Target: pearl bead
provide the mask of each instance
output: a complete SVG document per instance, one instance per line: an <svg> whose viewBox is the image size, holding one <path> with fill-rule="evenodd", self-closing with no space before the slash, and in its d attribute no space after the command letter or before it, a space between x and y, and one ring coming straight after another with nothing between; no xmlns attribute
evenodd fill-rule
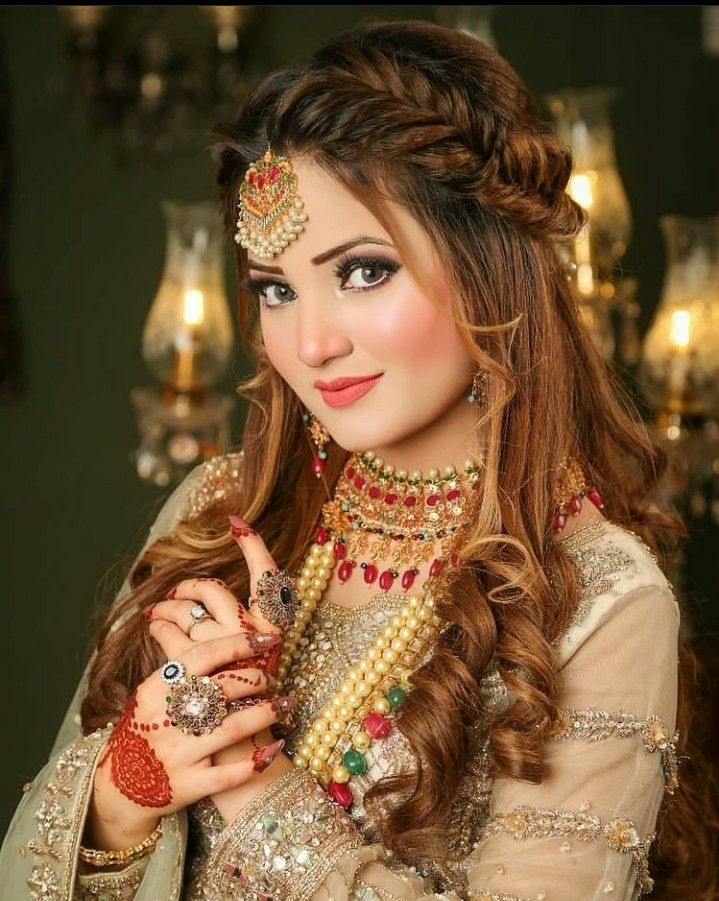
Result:
<svg viewBox="0 0 719 901"><path fill-rule="evenodd" d="M365 679L367 672L372 671L372 661L368 659L361 659L360 663L358 668L365 674Z"/></svg>
<svg viewBox="0 0 719 901"><path fill-rule="evenodd" d="M363 681L359 682L357 686L357 693L363 698L368 696L372 692L373 688L372 684L367 681Z"/></svg>
<svg viewBox="0 0 719 901"><path fill-rule="evenodd" d="M319 742L319 736L316 732L310 731L307 735L305 739L305 744L311 748L315 748Z"/></svg>
<svg viewBox="0 0 719 901"><path fill-rule="evenodd" d="M309 769L316 775L320 773L324 768L323 762L317 756L313 756L309 762Z"/></svg>
<svg viewBox="0 0 719 901"><path fill-rule="evenodd" d="M347 722L351 719L353 711L348 705L344 704L338 708L338 717L346 722Z"/></svg>
<svg viewBox="0 0 719 901"><path fill-rule="evenodd" d="M390 663L395 663L398 656L397 651L391 648L389 648L383 651L383 658Z"/></svg>
<svg viewBox="0 0 719 901"><path fill-rule="evenodd" d="M412 608L416 610L416 608L420 607L421 603L421 599L415 595L411 595L408 599L408 605Z"/></svg>
<svg viewBox="0 0 719 901"><path fill-rule="evenodd" d="M325 554L321 556L320 562L321 566L331 570L334 568L335 563L335 559L333 555L329 554Z"/></svg>
<svg viewBox="0 0 719 901"><path fill-rule="evenodd" d="M323 592L326 587L326 579L323 579L316 575L311 581L311 587L319 592Z"/></svg>
<svg viewBox="0 0 719 901"><path fill-rule="evenodd" d="M301 756L308 760L312 757L313 753L312 749L306 742L299 746L296 753Z"/></svg>
<svg viewBox="0 0 719 901"><path fill-rule="evenodd" d="M325 729L325 725L320 718L312 724L312 730L317 733L321 733Z"/></svg>
<svg viewBox="0 0 719 901"><path fill-rule="evenodd" d="M317 569L317 577L325 583L325 587L331 575L331 571L329 567L325 566L322 566Z"/></svg>
<svg viewBox="0 0 719 901"><path fill-rule="evenodd" d="M384 627L382 634L384 635L384 637L391 641L395 637L397 633L397 629L390 625Z"/></svg>
<svg viewBox="0 0 719 901"><path fill-rule="evenodd" d="M347 698L347 704L354 709L356 709L361 706L362 700L360 696L355 693L351 693Z"/></svg>
<svg viewBox="0 0 719 901"><path fill-rule="evenodd" d="M308 760L305 758L298 755L294 755L293 762L296 767L300 769L306 769L308 766Z"/></svg>
<svg viewBox="0 0 719 901"><path fill-rule="evenodd" d="M380 658L381 655L379 650L373 647L368 650L366 656L369 661L374 661Z"/></svg>
<svg viewBox="0 0 719 901"><path fill-rule="evenodd" d="M402 617L397 615L393 615L390 620L390 624L396 629L400 629L403 625L404 621Z"/></svg>
<svg viewBox="0 0 719 901"><path fill-rule="evenodd" d="M375 711L384 715L388 714L391 708L389 702L386 698L383 697L378 699L375 703L374 708Z"/></svg>
<svg viewBox="0 0 719 901"><path fill-rule="evenodd" d="M306 588L308 583L308 577L304 576L299 576L296 580L297 589L302 590Z"/></svg>
<svg viewBox="0 0 719 901"><path fill-rule="evenodd" d="M301 577L306 580L312 577L314 573L314 567L311 568L305 565L301 571Z"/></svg>
<svg viewBox="0 0 719 901"><path fill-rule="evenodd" d="M375 646L382 651L389 647L389 640L383 636L380 636L375 642Z"/></svg>
<svg viewBox="0 0 719 901"><path fill-rule="evenodd" d="M360 675L357 669L352 669L347 672L346 677L347 681L354 683L357 682L360 677Z"/></svg>
<svg viewBox="0 0 719 901"><path fill-rule="evenodd" d="M338 735L342 734L345 728L346 723L339 719L334 719L330 724L330 728L332 732Z"/></svg>
<svg viewBox="0 0 719 901"><path fill-rule="evenodd" d="M381 674L374 669L367 673L365 679L372 685L377 685L381 680Z"/></svg>
<svg viewBox="0 0 719 901"><path fill-rule="evenodd" d="M365 750L370 747L372 739L365 730L360 730L352 737L352 743L355 748L359 750Z"/></svg>
<svg viewBox="0 0 719 901"><path fill-rule="evenodd" d="M332 777L335 782L343 784L349 781L350 777L350 773L348 769L344 765L340 764L334 768L333 772Z"/></svg>
<svg viewBox="0 0 719 901"><path fill-rule="evenodd" d="M330 756L331 750L327 747L323 745L317 747L315 751L315 757L321 761L326 762Z"/></svg>
<svg viewBox="0 0 719 901"><path fill-rule="evenodd" d="M399 638L396 638L392 641L390 649L394 650L399 653L401 653L405 651L407 647L407 642Z"/></svg>
<svg viewBox="0 0 719 901"><path fill-rule="evenodd" d="M322 733L321 739L321 743L326 746L331 747L335 746L336 740L336 735L333 731Z"/></svg>
<svg viewBox="0 0 719 901"><path fill-rule="evenodd" d="M428 478L433 479L437 478L439 474L439 471L435 468L434 468L430 470L428 474Z"/></svg>
<svg viewBox="0 0 719 901"><path fill-rule="evenodd" d="M375 670L379 673L383 674L388 672L389 668L389 664L385 659L379 660L375 662Z"/></svg>
<svg viewBox="0 0 719 901"><path fill-rule="evenodd" d="M409 642L414 638L414 634L413 630L405 626L399 629L398 636L402 641Z"/></svg>

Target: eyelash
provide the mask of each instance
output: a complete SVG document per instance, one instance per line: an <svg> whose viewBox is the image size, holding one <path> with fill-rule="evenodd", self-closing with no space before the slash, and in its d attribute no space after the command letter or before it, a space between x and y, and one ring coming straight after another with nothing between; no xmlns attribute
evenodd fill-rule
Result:
<svg viewBox="0 0 719 901"><path fill-rule="evenodd" d="M400 269L400 265L391 259L374 256L359 256L348 254L339 259L333 271L334 276L340 278L344 281L354 270L362 268L375 268L390 273L390 277L370 286L351 289L356 292L363 292L373 290L387 284L393 275ZM284 288L288 286L283 282L268 278L256 279L249 277L244 282L244 287L250 295L259 299L265 309L270 309L283 306L289 301L285 300L279 303L268 304L266 299L263 295L269 287L276 286Z"/></svg>

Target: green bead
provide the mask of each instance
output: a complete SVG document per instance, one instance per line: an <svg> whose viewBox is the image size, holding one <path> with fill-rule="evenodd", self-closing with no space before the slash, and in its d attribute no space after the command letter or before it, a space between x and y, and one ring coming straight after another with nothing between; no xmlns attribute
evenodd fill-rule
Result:
<svg viewBox="0 0 719 901"><path fill-rule="evenodd" d="M365 759L362 753L354 749L350 749L344 753L343 758L344 764L349 772L354 775L362 773L366 771L367 767Z"/></svg>
<svg viewBox="0 0 719 901"><path fill-rule="evenodd" d="M387 699L393 709L400 707L405 701L407 696L406 691L399 685L390 689L386 694Z"/></svg>

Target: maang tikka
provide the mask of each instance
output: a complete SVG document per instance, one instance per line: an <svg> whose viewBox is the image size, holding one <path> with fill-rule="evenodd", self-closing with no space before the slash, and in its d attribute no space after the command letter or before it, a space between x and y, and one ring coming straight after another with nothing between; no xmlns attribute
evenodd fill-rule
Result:
<svg viewBox="0 0 719 901"><path fill-rule="evenodd" d="M250 164L238 192L239 200L237 228L234 238L235 242L259 257L269 259L281 252L303 231L307 215L303 212L304 202L298 194L298 180L288 157L275 155L269 146L263 156Z"/></svg>
<svg viewBox="0 0 719 901"><path fill-rule="evenodd" d="M302 418L309 431L310 436L317 448L312 457L310 468L317 478L320 478L325 469L327 457L327 452L323 449L330 439L330 436L325 426L310 412L305 409L302 413Z"/></svg>

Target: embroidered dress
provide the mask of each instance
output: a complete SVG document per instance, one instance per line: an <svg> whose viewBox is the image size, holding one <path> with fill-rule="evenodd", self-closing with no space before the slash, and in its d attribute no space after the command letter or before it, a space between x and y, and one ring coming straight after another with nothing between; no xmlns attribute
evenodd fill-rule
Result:
<svg viewBox="0 0 719 901"><path fill-rule="evenodd" d="M363 804L365 791L381 777L415 768L412 751L397 728L366 751L367 771L351 780L355 803L346 811L334 802L308 771L297 768L277 778L227 826L209 798L163 818L163 833L153 853L116 872L79 872L77 857L96 765L112 725L82 738L77 713L85 689L87 669L61 727L46 767L26 787L0 853L0 883L11 899L133 899L137 901L208 901L231 898L270 901L376 901L380 899L472 899L476 901L572 901L607 898L631 901L652 891L648 854L666 798L677 788L676 723L679 610L672 588L641 538L609 521L589 524L558 543L578 572L582 595L575 616L553 646L561 677L560 722L546 744L547 777L540 785L490 777L486 722L475 724L469 763L452 804L445 856L410 867L384 847L372 813ZM285 751L291 758L299 736L338 686L348 663L401 604L404 593L380 593L363 608L351 610L320 601L285 684L298 697L295 730L288 736ZM226 492L240 473L242 455L227 455L197 467L173 493L150 530L146 546ZM514 702L499 673L490 670L481 682L490 717Z"/></svg>

